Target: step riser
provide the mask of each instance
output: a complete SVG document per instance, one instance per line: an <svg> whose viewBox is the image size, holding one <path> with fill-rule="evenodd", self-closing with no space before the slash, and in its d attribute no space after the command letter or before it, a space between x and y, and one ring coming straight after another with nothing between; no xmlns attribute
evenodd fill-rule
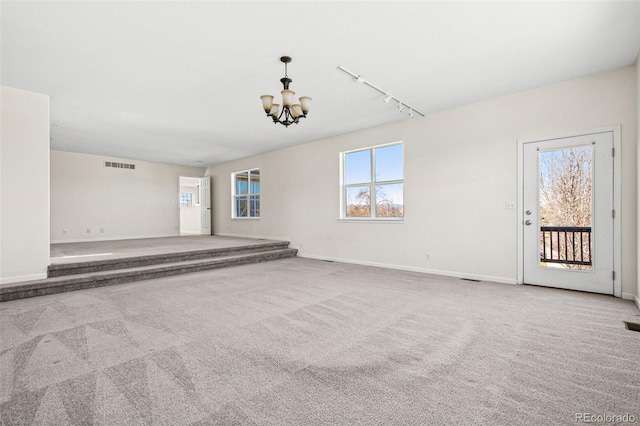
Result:
<svg viewBox="0 0 640 426"><path fill-rule="evenodd" d="M284 249L288 248L288 242L269 244L257 246L237 248L218 249L210 250L147 256L100 261L69 264L63 264L51 265L48 270L48 278L65 276L122 269L143 266L159 265L160 264L202 259L208 259L225 256L242 254L257 253L267 251Z"/></svg>
<svg viewBox="0 0 640 426"><path fill-rule="evenodd" d="M296 256L298 250L287 250L285 251L261 255L247 256L213 263L197 264L156 271L148 271L128 274L124 273L120 274L114 272L114 276L88 280L72 282L68 284L62 284L54 286L20 290L0 294L0 302L20 299L58 293L125 283L185 274L241 265L294 257Z"/></svg>

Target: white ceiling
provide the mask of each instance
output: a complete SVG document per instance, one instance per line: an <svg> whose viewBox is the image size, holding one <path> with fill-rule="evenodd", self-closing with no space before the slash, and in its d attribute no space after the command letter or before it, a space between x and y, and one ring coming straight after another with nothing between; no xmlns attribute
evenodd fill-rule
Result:
<svg viewBox="0 0 640 426"><path fill-rule="evenodd" d="M213 164L408 118L369 87L356 83L336 67L343 66L422 112L428 113L633 64L640 45L640 5L639 1L541 2L240 2L1 2L2 84L51 95L52 149L188 165ZM288 128L271 123L262 110L259 96L268 93L280 96L283 67L278 58L284 54L294 57L288 69L294 92L314 98L308 118Z"/></svg>

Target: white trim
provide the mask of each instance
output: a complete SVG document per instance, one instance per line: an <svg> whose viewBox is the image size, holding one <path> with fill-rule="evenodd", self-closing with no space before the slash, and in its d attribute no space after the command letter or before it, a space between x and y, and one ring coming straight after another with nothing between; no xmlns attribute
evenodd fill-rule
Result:
<svg viewBox="0 0 640 426"><path fill-rule="evenodd" d="M523 284L524 278L523 251L523 235L524 229L522 208L524 195L522 190L523 186L523 178L524 144L559 139L576 137L611 132L613 136L613 145L616 154L613 159L614 165L613 208L617 211L613 221L614 233L613 237L614 265L613 264L616 277L613 283L614 287L613 294L617 297L622 297L621 234L621 213L622 209L621 170L621 125L613 125L604 127L540 138L520 140L517 141L518 145L517 201L516 206L518 213L517 246L518 257L517 262L517 284Z"/></svg>
<svg viewBox="0 0 640 426"><path fill-rule="evenodd" d="M220 233L216 233L212 236L231 237L237 238L260 239L278 241L283 241L290 242L289 238L280 237L266 236L246 235L242 234Z"/></svg>
<svg viewBox="0 0 640 426"><path fill-rule="evenodd" d="M36 280L47 279L47 273L40 273L38 274L34 274L17 276L5 278L0 278L0 285L30 281Z"/></svg>
<svg viewBox="0 0 640 426"><path fill-rule="evenodd" d="M345 173L344 164L345 152L338 153L339 159L339 172L338 191L340 200L339 205L338 220L342 220L340 219L344 217L343 211L344 212L346 208L346 199L344 188L344 171Z"/></svg>
<svg viewBox="0 0 640 426"><path fill-rule="evenodd" d="M614 219L614 239L613 243L614 257L613 261L615 274L614 287L614 296L618 297L622 297L622 265L621 261L622 257L622 234L621 230L622 204L622 172L621 125L617 125L610 128L613 133L613 140L615 155L613 159L614 165L614 176L613 199L614 209L616 213Z"/></svg>
<svg viewBox="0 0 640 426"><path fill-rule="evenodd" d="M584 130L575 132L565 133L540 138L524 139L518 139L518 143L524 144L529 143L542 142L552 140L560 139L577 137L610 132L620 132L621 126L619 125L611 125L613 126L608 126L591 129Z"/></svg>
<svg viewBox="0 0 640 426"><path fill-rule="evenodd" d="M622 299L635 301L636 299L636 298L635 294L629 293L624 293L624 291L621 295L621 297Z"/></svg>
<svg viewBox="0 0 640 426"><path fill-rule="evenodd" d="M400 144L404 144L404 140L398 140L393 142L392 142L373 145L353 149L340 152L341 155L361 151L388 146ZM403 160L404 158L404 150L403 152Z"/></svg>
<svg viewBox="0 0 640 426"><path fill-rule="evenodd" d="M338 222L343 223L381 223L400 224L404 224L406 219L402 218L355 218L351 219L345 218L343 219L337 219Z"/></svg>
<svg viewBox="0 0 640 426"><path fill-rule="evenodd" d="M516 280L509 278L465 273L430 269L401 265L397 265L384 263L364 261L357 260L305 254L298 253L297 257L319 260L329 261L366 266L378 267L388 269L431 274L452 277L469 279L506 284L516 284Z"/></svg>
<svg viewBox="0 0 640 426"><path fill-rule="evenodd" d="M517 222L517 275L516 284L524 284L524 247L523 243L524 223L524 213L522 210L522 206L524 206L524 193L523 189L524 177L524 144L527 142L518 140L517 152L518 156L517 163L517 193L516 200Z"/></svg>
<svg viewBox="0 0 640 426"><path fill-rule="evenodd" d="M149 235L127 236L109 237L99 238L101 237L91 238L76 239L56 240L51 240L49 244L73 243L84 242L112 241L119 240L142 239L154 238L158 238L175 237L180 236L180 233L171 233L173 234Z"/></svg>
<svg viewBox="0 0 640 426"><path fill-rule="evenodd" d="M639 311L640 309L640 297L639 299L638 295L634 295L634 301Z"/></svg>

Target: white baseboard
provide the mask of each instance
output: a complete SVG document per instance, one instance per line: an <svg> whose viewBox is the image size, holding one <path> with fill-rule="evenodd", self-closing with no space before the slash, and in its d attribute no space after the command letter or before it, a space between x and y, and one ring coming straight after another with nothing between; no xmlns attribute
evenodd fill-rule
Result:
<svg viewBox="0 0 640 426"><path fill-rule="evenodd" d="M262 239L278 241L285 241L289 242L291 240L288 238L278 237L268 236L246 235L240 234L218 233L214 233L214 236L231 237L239 238Z"/></svg>
<svg viewBox="0 0 640 426"><path fill-rule="evenodd" d="M457 272L429 269L402 265L398 265L376 262L372 262L323 256L304 254L298 253L298 257L320 260L330 261L367 266L379 267L383 268L431 274L452 277L469 279L507 284L517 284L516 279L512 279L503 277L490 276Z"/></svg>
<svg viewBox="0 0 640 426"><path fill-rule="evenodd" d="M50 240L50 244L72 243L85 242L113 241L120 240L138 239L157 238L176 237L181 235L178 233L174 233L172 234L150 235L127 236L107 237L84 238L78 239Z"/></svg>
<svg viewBox="0 0 640 426"><path fill-rule="evenodd" d="M638 295L634 295L634 300L636 305L638 309L639 311L640 309L640 297Z"/></svg>
<svg viewBox="0 0 640 426"><path fill-rule="evenodd" d="M47 279L47 272L44 273L34 274L18 276L5 278L0 278L0 285L30 281L34 280Z"/></svg>
<svg viewBox="0 0 640 426"><path fill-rule="evenodd" d="M624 293L624 291L621 295L621 298L627 300L634 300L636 296L634 294L630 293Z"/></svg>

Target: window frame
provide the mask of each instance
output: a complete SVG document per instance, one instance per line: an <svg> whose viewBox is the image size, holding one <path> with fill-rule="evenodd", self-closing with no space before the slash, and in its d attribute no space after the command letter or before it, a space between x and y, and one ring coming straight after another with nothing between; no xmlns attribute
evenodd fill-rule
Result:
<svg viewBox="0 0 640 426"><path fill-rule="evenodd" d="M256 167L234 172L231 173L231 219L244 220L260 220L261 205L258 216L251 216L251 197L257 197L260 204L261 202L261 177L260 168ZM247 194L236 194L236 176L247 172ZM245 198L247 203L247 216L237 216L237 200L240 198ZM251 183L251 172L255 172L257 171L260 178L259 192L252 192Z"/></svg>
<svg viewBox="0 0 640 426"><path fill-rule="evenodd" d="M390 223L404 223L405 219L404 187L405 167L405 156L404 141L398 141L340 152L340 209L338 222L367 222ZM376 154L376 150L395 145L402 145L402 179L376 182L375 178ZM380 217L376 216L377 205L376 192L376 186L391 184L402 184L403 204L403 216L399 217ZM363 151L370 151L370 181L357 183L346 184L346 155ZM369 186L369 193L373 195L370 204L370 216L366 217L351 217L347 216L346 211L348 205L347 194L347 188L360 187Z"/></svg>

